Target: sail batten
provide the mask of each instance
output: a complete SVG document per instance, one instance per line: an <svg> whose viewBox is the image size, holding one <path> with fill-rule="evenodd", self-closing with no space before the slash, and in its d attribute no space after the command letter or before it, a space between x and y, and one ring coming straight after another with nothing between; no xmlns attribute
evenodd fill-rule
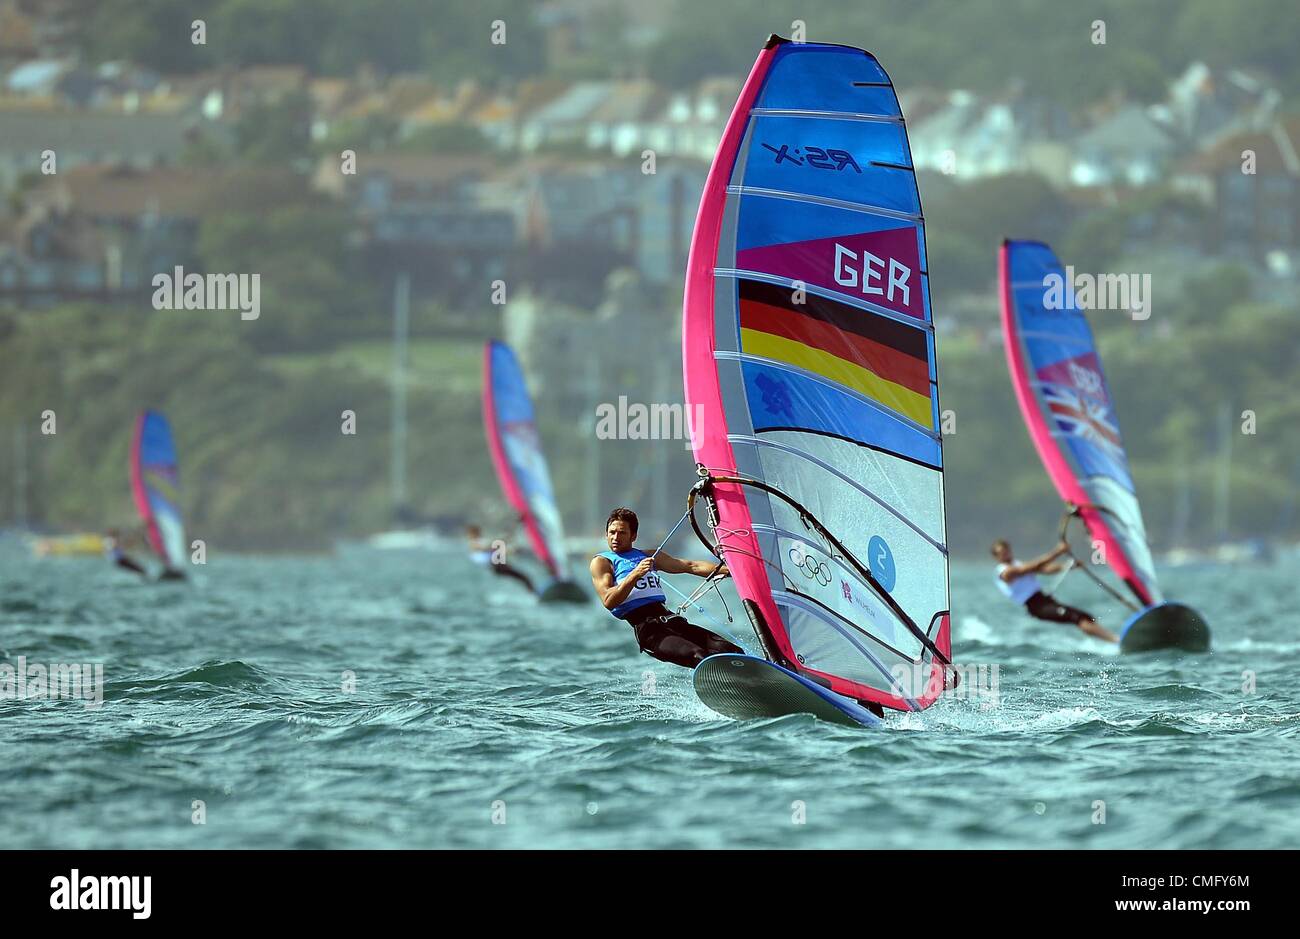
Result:
<svg viewBox="0 0 1300 939"><path fill-rule="evenodd" d="M756 108L750 111L750 117L771 116L782 116L805 117L823 119L848 120L881 121L901 124L902 118L895 114L874 114L863 112L818 111L785 109Z"/></svg>
<svg viewBox="0 0 1300 939"><path fill-rule="evenodd" d="M884 418L939 442L941 438L939 434L920 422L900 414L870 397L830 380L811 369L762 355L739 353L720 353L715 357L720 360L728 359L739 362L752 364L776 371L787 373L825 387L834 389L837 393L879 414ZM751 339L751 348L758 344Z"/></svg>
<svg viewBox="0 0 1300 939"><path fill-rule="evenodd" d="M927 707L939 697L951 647L937 380L922 214L901 112L889 77L868 52L840 46L773 39L759 56L727 124L702 197L688 265L683 325L683 361L687 405L703 422L693 439L697 463L712 470L708 490L717 522L715 534L742 598L753 605L780 662L842 695L906 711Z"/></svg>
<svg viewBox="0 0 1300 939"><path fill-rule="evenodd" d="M919 212L910 212L864 202L765 188L764 187L728 187L729 194L781 199L793 202L819 205L903 220L920 222L924 220Z"/></svg>
<svg viewBox="0 0 1300 939"><path fill-rule="evenodd" d="M789 454L796 459L807 461L832 474L845 485L851 487L874 502L880 509L887 512L931 543L939 551L947 553L947 547L931 536L911 518L891 504L883 497L878 495L811 454L788 447L775 440L756 437L744 438L744 440L758 447L769 447ZM733 440L740 439L733 436Z"/></svg>

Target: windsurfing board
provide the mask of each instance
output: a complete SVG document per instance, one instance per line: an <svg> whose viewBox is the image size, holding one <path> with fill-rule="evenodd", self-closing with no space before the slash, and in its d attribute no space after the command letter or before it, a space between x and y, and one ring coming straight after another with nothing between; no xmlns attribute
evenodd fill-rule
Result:
<svg viewBox="0 0 1300 939"><path fill-rule="evenodd" d="M806 713L827 721L854 726L879 726L883 721L860 705L819 685L808 679L762 658L743 654L724 653L707 657L694 669L693 682L696 693L702 703L722 715L739 720L747 720Z"/></svg>
<svg viewBox="0 0 1300 939"><path fill-rule="evenodd" d="M1195 610L1181 603L1166 602L1138 611L1126 622L1120 633L1120 652L1128 654L1164 650L1178 650L1197 653L1210 651L1210 631L1205 621Z"/></svg>

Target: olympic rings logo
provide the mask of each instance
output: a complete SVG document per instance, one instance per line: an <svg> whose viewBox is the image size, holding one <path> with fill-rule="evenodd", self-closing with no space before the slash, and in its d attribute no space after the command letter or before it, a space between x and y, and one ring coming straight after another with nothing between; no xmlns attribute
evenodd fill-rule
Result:
<svg viewBox="0 0 1300 939"><path fill-rule="evenodd" d="M824 587L830 585L832 578L831 570L826 562L818 560L805 552L798 544L791 546L788 553L790 560L803 574L807 579L815 581L819 585Z"/></svg>

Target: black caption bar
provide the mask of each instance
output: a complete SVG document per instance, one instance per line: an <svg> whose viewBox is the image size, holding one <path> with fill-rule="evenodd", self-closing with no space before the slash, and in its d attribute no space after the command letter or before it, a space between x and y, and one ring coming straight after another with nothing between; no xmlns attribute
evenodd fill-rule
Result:
<svg viewBox="0 0 1300 939"><path fill-rule="evenodd" d="M517 921L524 926L565 920L613 924L663 915L665 928L685 912L695 928L712 919L731 928L749 921L770 928L774 917L809 915L883 919L947 918L1042 911L1058 922L1173 918L1180 923L1193 916L1228 927L1253 913L1283 912L1282 883L1287 858L1270 852L983 852L866 851L862 852L488 852L466 851L320 852L49 851L4 853L0 858L6 921L13 924L36 920L84 927L217 926L276 925L374 928L377 917L452 917L495 927Z"/></svg>

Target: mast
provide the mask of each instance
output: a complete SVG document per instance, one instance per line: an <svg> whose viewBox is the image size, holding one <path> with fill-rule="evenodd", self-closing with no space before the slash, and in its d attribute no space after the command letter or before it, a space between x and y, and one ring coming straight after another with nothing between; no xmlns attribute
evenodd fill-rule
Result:
<svg viewBox="0 0 1300 939"><path fill-rule="evenodd" d="M1222 402L1219 409L1219 448L1216 479L1214 517L1214 526L1217 543L1222 544L1228 542L1230 513L1232 442L1232 408L1228 402Z"/></svg>
<svg viewBox="0 0 1300 939"><path fill-rule="evenodd" d="M656 526L664 526L656 529L666 531L671 523L669 519L668 496L669 475L666 464L666 457L668 449L672 444L670 440L660 440L652 442L653 448L651 490L651 501L652 517ZM655 404L669 402L670 398L667 389L668 382L665 356L653 356L652 361L653 394L651 401ZM671 426L670 421L664 419L663 423L666 428ZM651 413L651 421L656 420L653 407ZM655 436L655 431L652 427L650 435Z"/></svg>
<svg viewBox="0 0 1300 939"><path fill-rule="evenodd" d="M14 525L20 530L25 531L28 527L28 515L27 492L28 488L27 471L26 436L24 428L21 423L14 427L13 443L15 464L14 483Z"/></svg>
<svg viewBox="0 0 1300 939"><path fill-rule="evenodd" d="M400 526L403 522L407 506L407 464L406 440L407 422L406 395L409 324L410 277L404 270L396 278L394 295L393 370L392 394L391 461L391 492L394 523Z"/></svg>
<svg viewBox="0 0 1300 939"><path fill-rule="evenodd" d="M598 419L596 415L596 405L599 399L601 356L588 354L586 374L587 384L584 396L591 421L584 420L587 443L586 465L588 473L586 489L587 502L586 511L587 533L589 537L599 531L603 538L603 513L600 488L601 477L600 442L597 438Z"/></svg>
<svg viewBox="0 0 1300 939"><path fill-rule="evenodd" d="M1297 458L1295 466L1291 476L1291 485L1287 487L1286 494L1278 520L1276 538L1286 537L1296 517L1297 501L1297 489L1300 485L1300 458Z"/></svg>
<svg viewBox="0 0 1300 939"><path fill-rule="evenodd" d="M1172 528L1168 548L1185 548L1192 509L1191 482L1188 461L1181 460L1177 463L1175 485L1175 498L1172 516Z"/></svg>

